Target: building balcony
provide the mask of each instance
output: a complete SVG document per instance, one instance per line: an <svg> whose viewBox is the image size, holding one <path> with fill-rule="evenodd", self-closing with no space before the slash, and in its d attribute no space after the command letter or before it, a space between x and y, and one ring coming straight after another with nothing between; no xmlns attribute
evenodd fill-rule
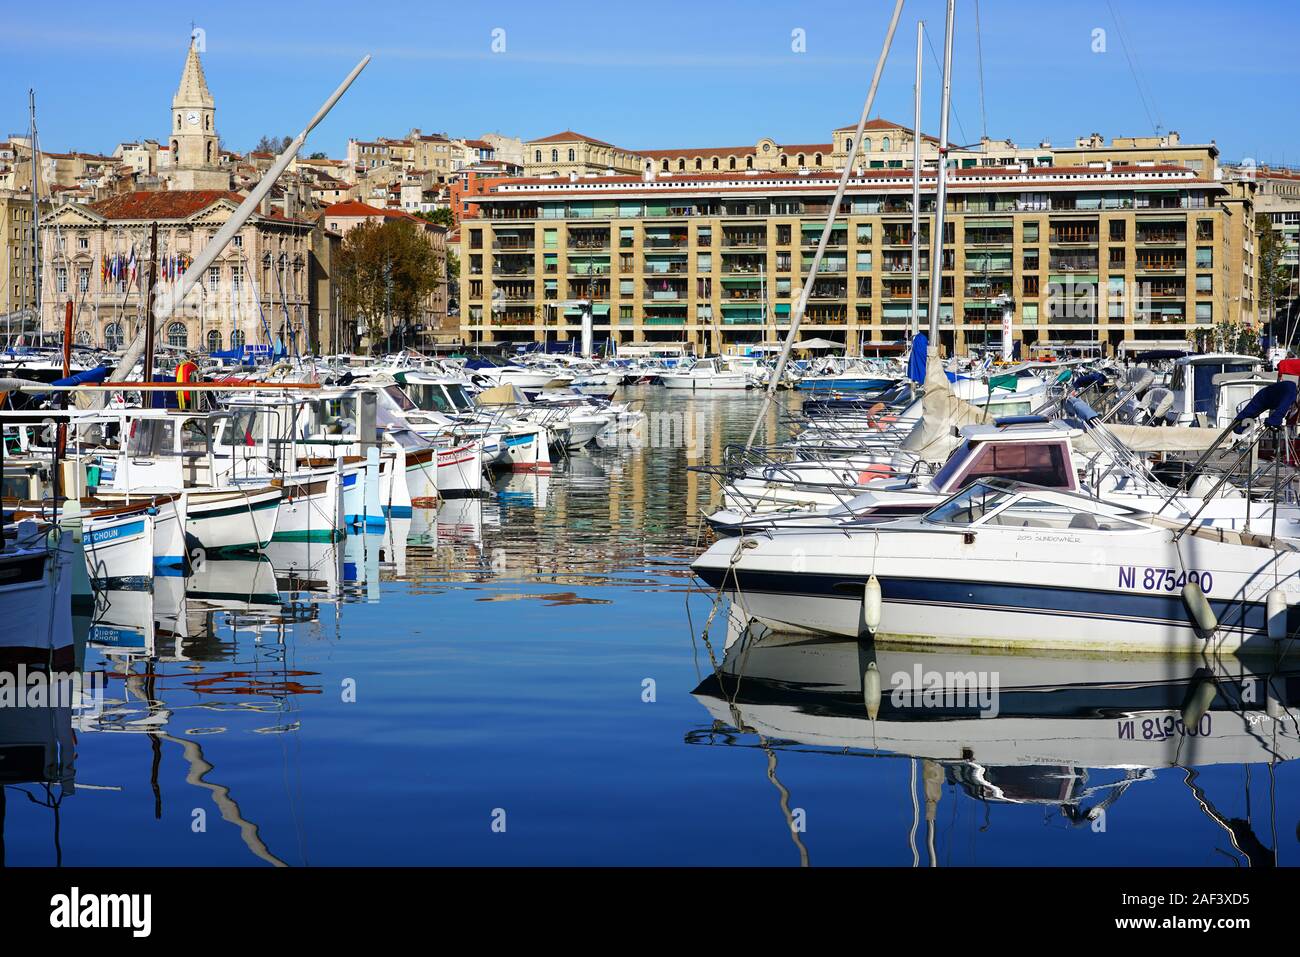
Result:
<svg viewBox="0 0 1300 957"><path fill-rule="evenodd" d="M1136 243L1140 245L1185 245L1187 238L1185 230L1144 230L1139 227L1136 237Z"/></svg>
<svg viewBox="0 0 1300 957"><path fill-rule="evenodd" d="M1054 272L1075 273L1096 273L1099 269L1099 262L1098 258L1078 257L1055 257L1049 260L1049 270Z"/></svg>
<svg viewBox="0 0 1300 957"><path fill-rule="evenodd" d="M1099 243L1099 232L1053 231L1049 235L1049 243L1053 245L1094 246Z"/></svg>

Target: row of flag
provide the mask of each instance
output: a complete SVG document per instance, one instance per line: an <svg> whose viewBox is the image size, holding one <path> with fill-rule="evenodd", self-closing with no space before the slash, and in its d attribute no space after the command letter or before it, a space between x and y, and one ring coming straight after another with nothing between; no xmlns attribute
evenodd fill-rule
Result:
<svg viewBox="0 0 1300 957"><path fill-rule="evenodd" d="M125 283L129 286L135 285L141 276L140 265L137 259L134 244L128 254L119 253L101 256L101 282ZM166 282L178 279L193 262L193 258L185 254L176 253L163 256L159 262L159 277Z"/></svg>

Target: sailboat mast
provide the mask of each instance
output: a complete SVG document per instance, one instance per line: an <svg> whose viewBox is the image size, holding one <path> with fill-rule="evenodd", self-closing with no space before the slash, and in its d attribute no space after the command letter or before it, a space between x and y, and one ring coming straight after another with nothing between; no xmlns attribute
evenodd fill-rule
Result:
<svg viewBox="0 0 1300 957"><path fill-rule="evenodd" d="M756 417L745 447L751 448L765 419L766 413L789 358L827 245L853 170L853 163L861 148L861 142L902 10L903 0L896 0L858 124L844 162L844 168L827 212L827 217L799 297L792 312L790 327L778 358L772 378L764 393L763 402Z"/></svg>
<svg viewBox="0 0 1300 957"><path fill-rule="evenodd" d="M941 291L943 239L947 181L946 172L949 143L948 135L951 89L951 70L953 43L955 0L947 0L941 106L940 137L937 178L936 205L933 220L931 242L932 249L931 258L928 316L930 344L930 350L936 350L939 337L939 314ZM954 353L956 347L954 330Z"/></svg>
<svg viewBox="0 0 1300 957"><path fill-rule="evenodd" d="M31 154L32 230L33 284L34 293L33 310L39 342L43 345L43 323L41 315L41 281L42 261L40 245L39 174L40 160L34 89L29 89L30 144Z"/></svg>
<svg viewBox="0 0 1300 957"><path fill-rule="evenodd" d="M924 21L918 21L917 28L914 97L913 153L911 263L910 328L912 339L919 333L918 301L919 297L920 207L921 141L922 62L924 30Z"/></svg>

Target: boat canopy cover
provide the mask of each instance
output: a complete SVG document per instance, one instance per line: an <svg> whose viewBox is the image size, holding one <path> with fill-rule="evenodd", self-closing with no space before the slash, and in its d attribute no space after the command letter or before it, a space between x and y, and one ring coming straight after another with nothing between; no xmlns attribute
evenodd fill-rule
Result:
<svg viewBox="0 0 1300 957"><path fill-rule="evenodd" d="M912 340L908 361L907 375L910 379L919 384L925 381L927 361L928 337L926 333L918 333Z"/></svg>
<svg viewBox="0 0 1300 957"><path fill-rule="evenodd" d="M56 386L72 386L90 383L96 383L104 381L111 370L110 367L101 365L91 369L76 373L70 376L56 380L50 384Z"/></svg>
<svg viewBox="0 0 1300 957"><path fill-rule="evenodd" d="M943 463L962 440L958 432L963 425L991 423L991 418L986 411L958 397L954 393L934 347L930 347L930 353L926 358L921 418L901 443L900 448L913 453L928 463Z"/></svg>
<svg viewBox="0 0 1300 957"><path fill-rule="evenodd" d="M1108 423L1104 428L1116 439L1134 452L1142 453L1187 451L1192 452L1204 451L1212 446L1219 437L1219 431L1211 428L1176 426L1151 426ZM1086 453L1106 450L1086 432L1074 440L1075 447Z"/></svg>
<svg viewBox="0 0 1300 957"><path fill-rule="evenodd" d="M1250 400L1234 418L1234 433L1241 434L1245 429L1247 421L1259 418L1267 412L1266 427L1277 429L1282 425L1288 413L1295 404L1297 396L1297 384L1289 380L1283 380L1264 387Z"/></svg>
<svg viewBox="0 0 1300 957"><path fill-rule="evenodd" d="M527 404L527 399L515 386L509 383L502 383L478 393L475 398L476 404Z"/></svg>

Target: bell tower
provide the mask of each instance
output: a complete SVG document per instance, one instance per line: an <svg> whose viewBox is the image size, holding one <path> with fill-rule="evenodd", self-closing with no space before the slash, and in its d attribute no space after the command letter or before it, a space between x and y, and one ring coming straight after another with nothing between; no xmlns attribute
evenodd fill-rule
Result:
<svg viewBox="0 0 1300 957"><path fill-rule="evenodd" d="M218 138L215 126L215 101L207 85L197 48L191 40L178 89L173 97L168 142L172 156L172 188L187 189L229 189L230 175L221 169Z"/></svg>

